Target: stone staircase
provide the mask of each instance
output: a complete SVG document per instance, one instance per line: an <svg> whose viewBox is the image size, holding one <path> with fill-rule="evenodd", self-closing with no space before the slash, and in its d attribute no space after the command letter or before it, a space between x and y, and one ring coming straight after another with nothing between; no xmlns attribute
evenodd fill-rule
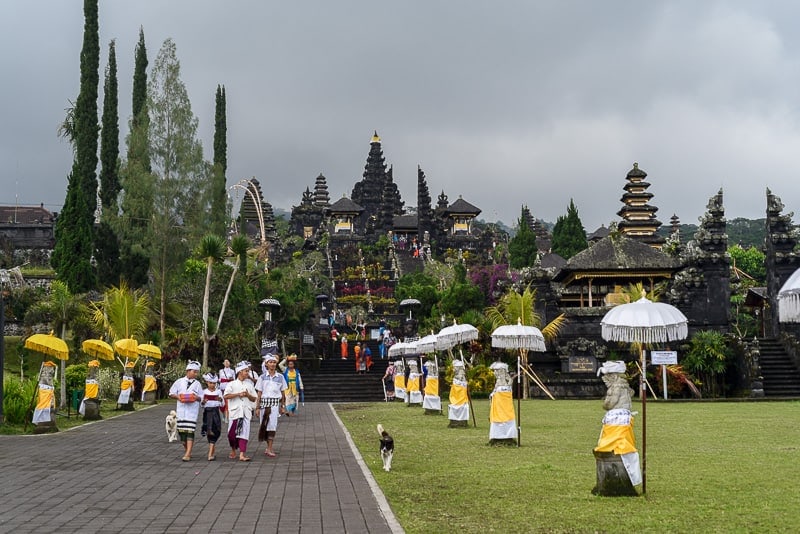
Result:
<svg viewBox="0 0 800 534"><path fill-rule="evenodd" d="M355 372L355 362L352 355L346 361L338 357L326 359L321 362L319 371L313 373L309 372L303 372L304 396L306 402L375 402L384 400L383 388L381 381L389 361L378 356L377 347L370 345L373 355L373 366L368 373L361 375Z"/></svg>
<svg viewBox="0 0 800 534"><path fill-rule="evenodd" d="M763 378L764 393L766 397L800 397L800 372L794 362L786 352L779 341L773 338L759 338L760 358L761 373Z"/></svg>
<svg viewBox="0 0 800 534"><path fill-rule="evenodd" d="M420 257L416 258L410 255L408 251L397 251L396 256L400 273L401 276L407 274L424 271L424 260Z"/></svg>

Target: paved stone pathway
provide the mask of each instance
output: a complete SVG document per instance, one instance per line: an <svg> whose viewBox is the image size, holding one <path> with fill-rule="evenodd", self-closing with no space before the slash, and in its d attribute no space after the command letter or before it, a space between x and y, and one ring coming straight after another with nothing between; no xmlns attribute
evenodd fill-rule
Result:
<svg viewBox="0 0 800 534"><path fill-rule="evenodd" d="M179 442L168 443L163 421L173 404L163 404L54 434L37 436L0 436L0 532L111 533L115 532L182 533L186 532L285 533L344 533L403 532L331 406L326 403L307 403L296 418L281 417L275 447L279 457L270 459L263 455L264 445L257 442L254 423L248 453L254 459L247 463L227 459L230 449L224 436L218 443L217 461L207 462L207 444L199 434L191 462L181 462L183 450Z"/></svg>

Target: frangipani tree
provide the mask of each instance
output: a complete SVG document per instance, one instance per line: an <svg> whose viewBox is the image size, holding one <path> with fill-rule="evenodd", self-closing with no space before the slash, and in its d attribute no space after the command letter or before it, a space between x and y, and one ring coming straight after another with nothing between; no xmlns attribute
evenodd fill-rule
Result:
<svg viewBox="0 0 800 534"><path fill-rule="evenodd" d="M208 367L208 355L210 339L208 331L208 322L211 278L213 270L214 263L220 262L225 257L226 251L225 241L222 237L212 234L207 234L202 238L198 248L198 255L206 262L206 276L202 308L202 335L203 345L202 368Z"/></svg>

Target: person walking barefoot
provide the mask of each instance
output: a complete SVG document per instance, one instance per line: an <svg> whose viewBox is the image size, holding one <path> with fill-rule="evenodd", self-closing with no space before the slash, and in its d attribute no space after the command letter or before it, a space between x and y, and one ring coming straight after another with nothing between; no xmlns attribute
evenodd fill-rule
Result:
<svg viewBox="0 0 800 534"><path fill-rule="evenodd" d="M186 375L175 381L169 390L169 396L177 400L177 408L176 406L178 432L184 449L184 455L181 459L185 462L190 461L196 428L196 424L200 406L200 402L203 394L203 389L196 377L200 369L200 363L196 361L189 361L186 367Z"/></svg>
<svg viewBox="0 0 800 534"><path fill-rule="evenodd" d="M257 400L256 391L248 378L250 367L247 362L241 362L236 365L236 379L227 385L224 397L228 403L229 424L228 431L228 439L232 450L228 458L235 459L238 451L239 461L246 462L252 460L246 454L250 431L250 421L252 417L252 410L251 403Z"/></svg>

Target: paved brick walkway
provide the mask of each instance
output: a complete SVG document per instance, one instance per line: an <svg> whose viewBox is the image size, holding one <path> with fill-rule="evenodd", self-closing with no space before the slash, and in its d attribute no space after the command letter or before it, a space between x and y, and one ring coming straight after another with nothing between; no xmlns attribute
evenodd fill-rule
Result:
<svg viewBox="0 0 800 534"><path fill-rule="evenodd" d="M192 462L181 462L182 448L179 442L167 443L163 420L173 405L163 404L59 433L39 436L0 436L0 532L104 532L234 532L238 534L253 532L350 533L403 532L329 403L307 403L298 417L281 418L275 445L279 458L270 459L263 455L264 446L257 442L254 424L248 454L254 458L249 464L228 459L229 447L225 438L218 442L217 461L207 462L207 443L198 436Z"/></svg>

